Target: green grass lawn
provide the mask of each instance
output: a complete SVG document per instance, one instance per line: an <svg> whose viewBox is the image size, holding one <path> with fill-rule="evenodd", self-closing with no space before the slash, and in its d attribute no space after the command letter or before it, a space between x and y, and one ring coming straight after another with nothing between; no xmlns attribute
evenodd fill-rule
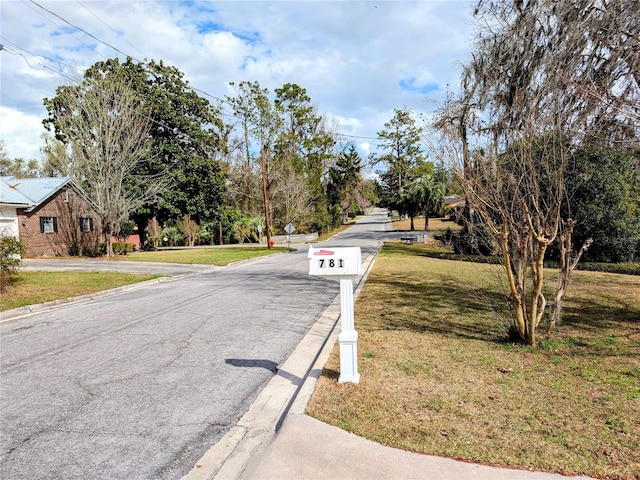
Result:
<svg viewBox="0 0 640 480"><path fill-rule="evenodd" d="M161 275L145 275L109 272L85 272L51 271L41 271L37 272L21 272L12 277L4 287L0 297L0 311L4 311L25 306L90 294L109 289L161 277Z"/></svg>
<svg viewBox="0 0 640 480"><path fill-rule="evenodd" d="M112 257L115 260L191 264L199 264L208 265L225 266L231 263L252 258L288 251L287 247L275 247L269 250L264 246L251 246L249 247L229 247L221 248L217 247L207 248L181 249L150 251L140 251Z"/></svg>
<svg viewBox="0 0 640 480"><path fill-rule="evenodd" d="M640 297L640 277L596 272L576 272L565 305L563 321L555 333L541 340L539 349L506 342L500 266L440 259L425 255L430 246L394 243L385 245L355 306L355 321L359 336L358 344L360 384L338 384L339 350L336 345L307 408L310 415L376 442L406 450L495 465L619 479L640 478Z"/></svg>
<svg viewBox="0 0 640 480"><path fill-rule="evenodd" d="M0 311L82 295L159 277L161 275L139 275L109 272L21 272L9 279L3 277L2 282L3 288L0 297ZM165 250L149 252L137 252L111 257L114 261L130 261L155 262L225 266L231 263L271 254L289 251L283 247L276 247L270 250L263 246L245 247L205 248Z"/></svg>

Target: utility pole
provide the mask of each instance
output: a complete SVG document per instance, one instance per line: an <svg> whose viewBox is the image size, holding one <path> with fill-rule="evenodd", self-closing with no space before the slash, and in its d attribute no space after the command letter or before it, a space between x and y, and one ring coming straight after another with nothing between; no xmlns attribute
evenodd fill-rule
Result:
<svg viewBox="0 0 640 480"><path fill-rule="evenodd" d="M261 142L261 165L262 173L263 193L263 197L265 220L265 229L266 233L267 245L268 249L272 248L271 241L270 227L269 212L268 193L267 184L267 154L266 149L264 145L264 139Z"/></svg>

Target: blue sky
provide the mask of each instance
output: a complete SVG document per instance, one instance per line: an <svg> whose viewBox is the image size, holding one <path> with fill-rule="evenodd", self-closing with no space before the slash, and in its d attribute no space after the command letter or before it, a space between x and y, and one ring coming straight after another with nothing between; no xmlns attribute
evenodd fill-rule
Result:
<svg viewBox="0 0 640 480"><path fill-rule="evenodd" d="M257 81L271 92L287 83L295 83L306 89L313 103L335 126L335 130L354 143L364 155L375 149L375 135L393 115L393 108L409 107L417 113L429 113L441 99L448 85L455 90L459 82L460 64L468 58L473 33L470 2L465 0L377 1L295 1L238 1L72 0L1 0L0 5L0 112L0 137L12 157L40 158L42 120L47 115L41 99L54 96L57 85L69 84L95 62L125 54L139 60L148 59L161 60L180 69L192 86L207 93L211 102L234 93L228 82Z"/></svg>

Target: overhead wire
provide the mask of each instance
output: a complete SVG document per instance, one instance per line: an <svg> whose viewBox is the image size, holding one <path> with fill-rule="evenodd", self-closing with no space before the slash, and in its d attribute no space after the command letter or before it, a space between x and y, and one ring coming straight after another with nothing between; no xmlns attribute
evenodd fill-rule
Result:
<svg viewBox="0 0 640 480"><path fill-rule="evenodd" d="M91 46L84 42L83 40L76 36L74 31L72 31L67 27L56 22L52 19L43 14L43 13L35 8L25 0L21 3L23 3L36 13L41 16L54 25L58 27L71 36L84 46L91 50L93 50ZM39 7L46 11L48 11L42 7ZM53 15L59 18L61 18L54 14ZM69 26L72 25L67 22ZM33 3L37 5L35 2L30 2Z"/></svg>
<svg viewBox="0 0 640 480"><path fill-rule="evenodd" d="M133 44L126 39L123 35L119 33L101 18L92 11L79 0L76 0L76 3L79 5L99 21L108 28L122 40L143 56L145 58L149 57L145 53L140 50Z"/></svg>
<svg viewBox="0 0 640 480"><path fill-rule="evenodd" d="M99 38L82 28L75 25L56 13L44 7L34 0L28 0L33 4L52 15L79 31L83 32L90 37L124 56L130 58L139 63L143 63L142 61L132 55L128 54ZM219 101L226 102L225 100L215 96L205 91L192 86L191 88L196 91ZM93 15L97 18L111 30L119 36L116 31L94 14ZM123 37L124 42L125 41L144 56L144 53L134 46Z"/></svg>
<svg viewBox="0 0 640 480"><path fill-rule="evenodd" d="M144 63L135 57L106 42L82 28L77 26L70 22L60 15L41 5L34 0L29 0L29 2L70 26L78 31L82 32L91 38L104 45L110 48L116 52L139 63ZM223 99L191 85L190 88L199 93L217 101L220 113L232 118L239 118L236 114L223 109L222 104L231 104L227 99ZM118 34L115 30L97 15L91 11L78 0L75 1L77 3L133 48L144 56L145 55L122 35ZM41 66L57 73L75 83L79 83L79 80L68 75L62 70L52 68L40 62ZM338 136L348 138L371 140L377 140L376 137L361 136L339 133L334 133ZM74 33L65 29L65 31L71 35L84 45L90 49L95 50L74 35ZM36 10L28 4L35 11L58 27L65 28ZM171 128L147 116L146 118L164 128ZM13 48L19 49L33 56L37 56L15 44ZM33 68L23 54L16 53L24 58L28 65ZM41 57L48 61L45 57Z"/></svg>
<svg viewBox="0 0 640 480"><path fill-rule="evenodd" d="M78 80L61 69L53 67L41 61L40 59L50 62L46 57L43 57L27 50L19 46L5 37L0 35L0 39L6 44L2 44L0 49L3 50L12 55L22 57L30 68L37 70L49 70L54 73L66 78L74 82ZM33 63L38 62L41 68L38 68L30 63L30 59ZM30 56L33 58L28 58L25 54ZM10 51L12 50L21 50L19 51Z"/></svg>
<svg viewBox="0 0 640 480"><path fill-rule="evenodd" d="M130 56L115 47L96 37L92 34L81 28L71 23L67 20L54 12L44 7L35 1L33 0L28 0L33 4L64 22L77 30L82 32L97 41L107 46L117 52L125 56ZM140 61L131 56L135 60L140 63Z"/></svg>

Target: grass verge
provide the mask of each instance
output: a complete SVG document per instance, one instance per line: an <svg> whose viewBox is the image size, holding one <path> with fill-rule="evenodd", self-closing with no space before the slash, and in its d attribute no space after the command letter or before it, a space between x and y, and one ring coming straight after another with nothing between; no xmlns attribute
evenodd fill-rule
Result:
<svg viewBox="0 0 640 480"><path fill-rule="evenodd" d="M42 271L38 272L22 272L12 276L1 295L0 302L0 311L57 300L93 293L100 291L161 277L161 275L145 275L109 272L69 272Z"/></svg>
<svg viewBox="0 0 640 480"><path fill-rule="evenodd" d="M345 231L350 228L354 223L355 225L355 220L351 219L348 223L341 225L337 228L332 229L327 232L322 232L314 242L321 242L329 239L337 234Z"/></svg>
<svg viewBox="0 0 640 480"><path fill-rule="evenodd" d="M563 323L551 337L541 339L539 349L504 342L498 266L439 259L417 254L429 246L392 244L384 247L355 306L356 329L359 333L359 362L360 384L338 384L339 350L336 345L306 410L312 416L379 443L406 450L501 466L618 479L640 478L640 296L640 277L593 272L577 272L565 303Z"/></svg>
<svg viewBox="0 0 640 480"><path fill-rule="evenodd" d="M0 311L82 295L159 277L162 275L139 275L109 272L43 272L22 272L10 278L8 284L4 287L0 300ZM134 261L225 266L231 263L289 250L283 247L276 247L270 250L263 246L246 247L206 248L165 250L148 252L136 252L110 258L116 261Z"/></svg>
<svg viewBox="0 0 640 480"><path fill-rule="evenodd" d="M148 251L133 252L123 256L111 257L116 260L169 263L194 264L225 266L231 263L262 256L270 255L277 252L284 252L289 250L285 247L275 247L269 250L264 246L249 247L202 248Z"/></svg>
<svg viewBox="0 0 640 480"><path fill-rule="evenodd" d="M447 220L443 218L429 218L429 227L428 231L444 231L449 230L454 231L458 231L462 229L462 227L453 221ZM402 219L393 221L393 229L398 232L411 231L411 223L409 218ZM413 231L417 232L424 231L424 216L414 217L414 228L418 229Z"/></svg>

